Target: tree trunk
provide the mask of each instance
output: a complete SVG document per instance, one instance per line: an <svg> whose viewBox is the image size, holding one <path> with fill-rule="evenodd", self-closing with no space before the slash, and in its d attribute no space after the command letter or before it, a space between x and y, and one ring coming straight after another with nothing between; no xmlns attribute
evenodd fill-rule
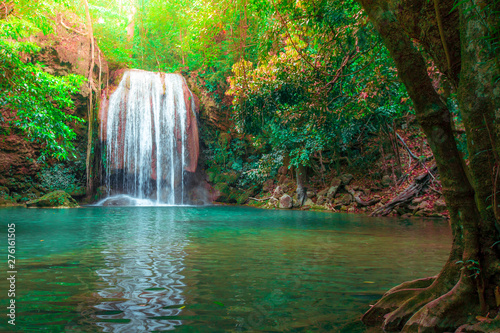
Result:
<svg viewBox="0 0 500 333"><path fill-rule="evenodd" d="M88 78L89 84L89 94L88 117L88 136L87 145L86 168L86 188L87 196L92 195L93 191L93 185L92 174L93 166L91 162L92 158L93 129L94 125L93 98L93 79L94 57L94 40L92 24L90 15L89 10L88 1L84 0L86 14L87 24L87 28L90 45L90 62Z"/></svg>
<svg viewBox="0 0 500 333"><path fill-rule="evenodd" d="M496 314L496 305L491 303L487 282L491 280L491 267L487 264L493 260L485 260L480 241L480 225L489 223L481 220L483 207L476 204L474 189L467 175L467 171L456 146L452 129L450 113L432 86L423 57L413 46L413 41L404 32L403 26L406 22L398 22L395 13L391 9L398 8L398 1L368 0L360 0L363 6L382 38L396 64L400 78L405 85L414 103L417 118L425 133L436 160L443 187L443 192L450 214L453 237L452 250L448 261L436 279L427 287L404 287L386 295L362 317L366 324L382 324L386 331L402 330L404 332L440 332L453 330L489 310ZM466 69L460 75L476 75ZM462 41L465 48L470 41L466 39ZM470 111L462 107L462 114ZM445 0L447 6L453 0ZM448 66L449 61L440 61ZM441 38L437 41L442 45Z"/></svg>
<svg viewBox="0 0 500 333"><path fill-rule="evenodd" d="M307 199L307 189L306 185L307 181L307 176L306 167L301 164L299 164L296 168L297 190L296 189L298 204L299 202L299 206L303 206L305 202Z"/></svg>

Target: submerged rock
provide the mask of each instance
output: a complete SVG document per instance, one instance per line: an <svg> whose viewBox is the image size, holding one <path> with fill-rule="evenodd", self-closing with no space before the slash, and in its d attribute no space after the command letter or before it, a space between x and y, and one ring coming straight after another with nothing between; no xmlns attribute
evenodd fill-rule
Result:
<svg viewBox="0 0 500 333"><path fill-rule="evenodd" d="M70 196L69 194L62 190L58 190L45 195L40 198L36 199L26 202L26 207L31 208L74 208L79 206L75 199Z"/></svg>

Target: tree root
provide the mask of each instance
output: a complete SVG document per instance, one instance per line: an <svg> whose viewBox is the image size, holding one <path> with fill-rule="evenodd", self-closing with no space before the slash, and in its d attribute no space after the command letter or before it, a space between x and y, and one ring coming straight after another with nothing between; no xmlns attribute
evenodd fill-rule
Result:
<svg viewBox="0 0 500 333"><path fill-rule="evenodd" d="M385 332L401 331L408 321L427 304L434 301L450 291L459 280L460 272L459 267L455 265L457 249L453 249L451 255L439 276L420 279L404 283L391 289L367 312L363 315L362 320L367 326L382 326Z"/></svg>
<svg viewBox="0 0 500 333"><path fill-rule="evenodd" d="M385 296L392 293L405 289L421 289L429 287L432 283L436 280L437 276L435 276L431 277L423 278L405 282L393 288L386 292Z"/></svg>
<svg viewBox="0 0 500 333"><path fill-rule="evenodd" d="M454 331L459 326L468 322L475 320L475 314L479 313L479 305L477 292L472 283L468 283L464 282L463 274L461 280L447 293L428 303L415 313L407 322L402 331L405 333L428 333L435 332Z"/></svg>
<svg viewBox="0 0 500 333"><path fill-rule="evenodd" d="M360 198L359 196L360 194L355 192L353 189L348 186L345 187L345 188L348 193L351 194L357 204L362 207L368 207L376 204L382 199L380 198L374 198L370 200L366 201Z"/></svg>

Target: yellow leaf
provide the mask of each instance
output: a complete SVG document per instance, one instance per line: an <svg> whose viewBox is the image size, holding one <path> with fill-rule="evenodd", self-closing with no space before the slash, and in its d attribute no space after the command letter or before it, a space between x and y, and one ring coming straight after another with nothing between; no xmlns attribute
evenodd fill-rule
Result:
<svg viewBox="0 0 500 333"><path fill-rule="evenodd" d="M376 282L370 281L364 281L363 283L372 284Z"/></svg>

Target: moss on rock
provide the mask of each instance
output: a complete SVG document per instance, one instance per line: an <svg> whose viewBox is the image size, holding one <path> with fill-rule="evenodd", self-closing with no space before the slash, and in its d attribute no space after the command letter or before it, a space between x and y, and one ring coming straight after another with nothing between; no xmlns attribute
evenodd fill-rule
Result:
<svg viewBox="0 0 500 333"><path fill-rule="evenodd" d="M47 194L37 199L29 201L25 204L29 208L74 208L79 206L75 199L70 196L69 194L62 190L58 190Z"/></svg>

